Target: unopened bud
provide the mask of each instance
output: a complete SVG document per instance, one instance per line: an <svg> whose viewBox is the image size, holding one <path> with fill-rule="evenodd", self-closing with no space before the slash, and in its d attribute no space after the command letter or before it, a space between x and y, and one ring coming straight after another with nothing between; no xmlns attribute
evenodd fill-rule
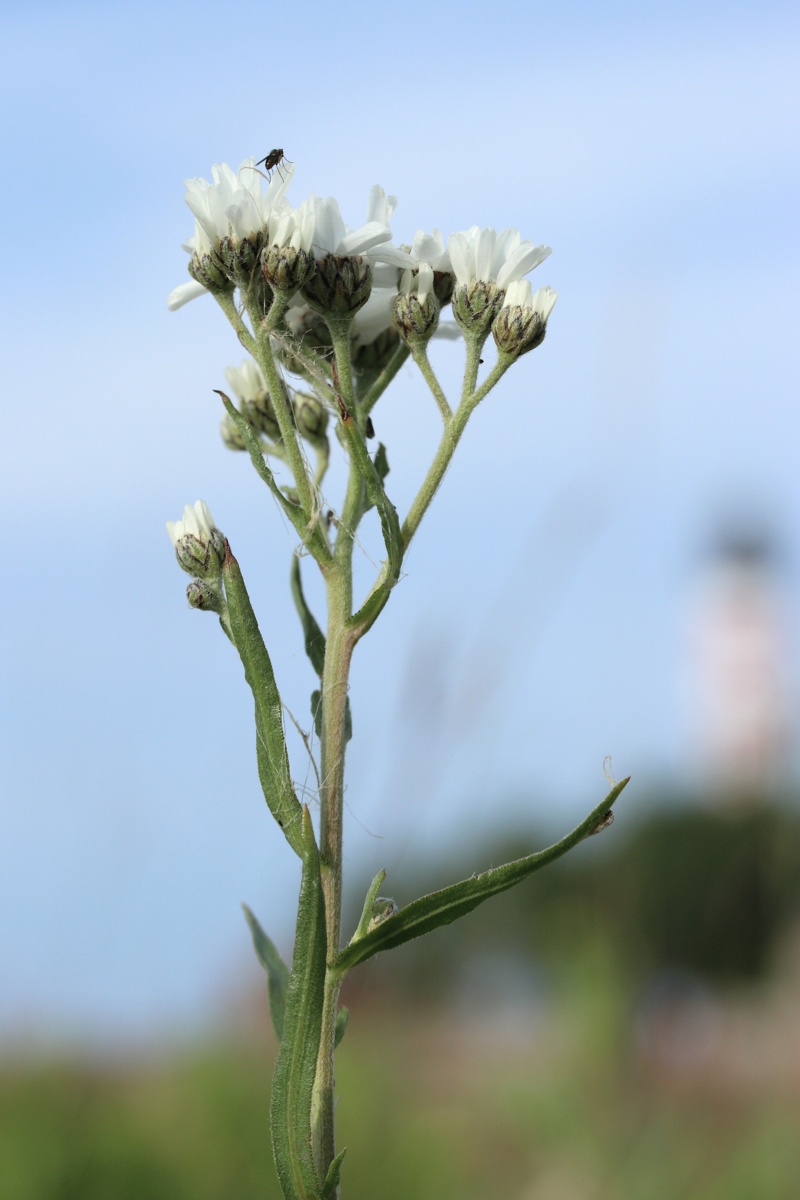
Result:
<svg viewBox="0 0 800 1200"><path fill-rule="evenodd" d="M293 397L293 407L297 431L313 445L320 442L324 439L328 421L328 411L322 402L312 394L296 391Z"/></svg>
<svg viewBox="0 0 800 1200"><path fill-rule="evenodd" d="M229 449L233 451L242 451L246 450L246 446L241 434L235 422L228 413L225 413L220 424L220 434L224 445Z"/></svg>
<svg viewBox="0 0 800 1200"><path fill-rule="evenodd" d="M225 601L221 588L201 579L195 578L188 584L186 594L190 607L203 611L210 611L222 615L225 609Z"/></svg>

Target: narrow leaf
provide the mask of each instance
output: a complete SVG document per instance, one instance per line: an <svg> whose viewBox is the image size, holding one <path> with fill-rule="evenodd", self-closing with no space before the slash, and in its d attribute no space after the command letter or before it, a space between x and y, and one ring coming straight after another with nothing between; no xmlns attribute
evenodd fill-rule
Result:
<svg viewBox="0 0 800 1200"><path fill-rule="evenodd" d="M282 1041L287 990L289 981L289 971L275 945L265 932L248 906L244 903L242 907L249 926L256 954L268 977L268 995L270 1012L274 1029L279 1042Z"/></svg>
<svg viewBox="0 0 800 1200"><path fill-rule="evenodd" d="M303 866L298 907L293 963L287 991L283 1036L273 1078L271 1108L272 1145L276 1168L285 1200L310 1200L320 1195L320 1184L313 1161L311 1113L313 1092L322 1025L326 951L325 912L319 865L319 856L307 806L302 817Z"/></svg>
<svg viewBox="0 0 800 1200"><path fill-rule="evenodd" d="M482 873L416 900L389 917L364 936L351 942L333 961L332 968L345 971L381 951L389 949L457 920L491 897L514 886L542 867L560 857L597 829L607 819L607 814L629 780L625 779L614 787L605 800L594 809L584 821L562 840L544 850L497 868Z"/></svg>
<svg viewBox="0 0 800 1200"><path fill-rule="evenodd" d="M311 711L315 732L318 738L322 739L322 691L318 689L311 693ZM352 737L352 717L349 696L347 696L345 701L344 724L343 734L345 743L349 742Z"/></svg>
<svg viewBox="0 0 800 1200"><path fill-rule="evenodd" d="M335 1026L334 1048L338 1046L344 1036L349 1018L349 1010L346 1006L342 1006L337 1015Z"/></svg>
<svg viewBox="0 0 800 1200"><path fill-rule="evenodd" d="M383 868L374 878L366 895L360 920L352 939L353 942L363 937L367 932L373 913L373 905L386 876L386 872Z"/></svg>
<svg viewBox="0 0 800 1200"><path fill-rule="evenodd" d="M390 470L385 445L380 442L374 457L373 462L378 476L383 484ZM372 506L372 502L369 502L365 511L369 511Z"/></svg>
<svg viewBox="0 0 800 1200"><path fill-rule="evenodd" d="M297 555L293 555L291 572L291 591L303 628L306 652L316 673L321 679L323 674L325 657L325 637L319 625L307 605L302 587L300 561Z"/></svg>
<svg viewBox="0 0 800 1200"><path fill-rule="evenodd" d="M329 1200L334 1195L339 1184L342 1163L346 1153L346 1146L332 1161L328 1170L321 1194L321 1200Z"/></svg>
<svg viewBox="0 0 800 1200"><path fill-rule="evenodd" d="M223 565L223 574L232 639L241 657L246 678L254 696L258 771L265 798L272 813L293 849L302 857L301 815L302 808L292 786L288 756L283 727L283 710L270 659L255 617L238 563L226 543L226 555Z"/></svg>
<svg viewBox="0 0 800 1200"><path fill-rule="evenodd" d="M399 576L403 553L403 541L397 512L387 495L380 475L368 452L364 439L351 416L347 415L342 421L342 426L353 461L365 482L368 500L377 508L380 520L383 538L387 552L387 582L391 588L396 583Z"/></svg>

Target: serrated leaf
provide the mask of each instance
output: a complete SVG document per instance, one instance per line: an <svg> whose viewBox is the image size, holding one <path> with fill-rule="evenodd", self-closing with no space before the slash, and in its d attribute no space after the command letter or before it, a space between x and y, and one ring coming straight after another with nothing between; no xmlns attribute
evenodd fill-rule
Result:
<svg viewBox="0 0 800 1200"><path fill-rule="evenodd" d="M335 1025L334 1048L338 1046L344 1036L349 1018L349 1010L346 1006L342 1006L338 1013Z"/></svg>
<svg viewBox="0 0 800 1200"><path fill-rule="evenodd" d="M324 668L326 640L322 630L307 605L302 587L300 559L295 555L292 562L291 575L291 591L303 628L306 652L316 673L321 680Z"/></svg>
<svg viewBox="0 0 800 1200"><path fill-rule="evenodd" d="M293 788L283 727L283 710L269 655L252 608L239 565L226 542L226 555L223 565L223 574L232 638L243 664L246 678L254 697L258 772L263 792L269 808L293 849L302 857L301 815L302 808Z"/></svg>
<svg viewBox="0 0 800 1200"><path fill-rule="evenodd" d="M602 822L629 780L625 779L614 787L605 800L594 809L584 821L562 840L544 850L500 867L489 870L413 901L360 938L354 940L333 960L332 968L345 971L381 951L390 949L456 920L465 915L491 897L516 885L533 873L563 855L596 830L597 826Z"/></svg>
<svg viewBox="0 0 800 1200"><path fill-rule="evenodd" d="M286 1001L289 979L289 971L279 952L247 905L243 903L242 907L249 926L256 954L268 977L268 995L271 1018L278 1041L282 1041Z"/></svg>
<svg viewBox="0 0 800 1200"><path fill-rule="evenodd" d="M307 806L302 818L303 865L298 908L293 963L287 991L283 1036L273 1078L271 1106L272 1145L276 1168L285 1200L311 1200L321 1193L313 1159L311 1111L316 1068L321 1036L326 959L325 911L319 865L319 856Z"/></svg>
<svg viewBox="0 0 800 1200"><path fill-rule="evenodd" d="M346 1146L332 1161L328 1170L321 1194L321 1200L329 1200L334 1195L339 1184L342 1163L346 1153Z"/></svg>

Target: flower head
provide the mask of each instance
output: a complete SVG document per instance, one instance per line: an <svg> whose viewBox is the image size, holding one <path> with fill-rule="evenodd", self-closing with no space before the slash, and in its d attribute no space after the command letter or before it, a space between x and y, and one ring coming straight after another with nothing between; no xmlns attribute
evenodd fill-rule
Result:
<svg viewBox="0 0 800 1200"><path fill-rule="evenodd" d="M189 573L203 579L215 579L219 577L225 552L225 537L215 525L208 506L201 499L192 506L186 505L181 520L166 522L167 531L175 549L179 564Z"/></svg>
<svg viewBox="0 0 800 1200"><path fill-rule="evenodd" d="M318 312L351 316L367 302L373 283L373 269L376 264L395 268L411 265L409 255L392 244L389 222L397 202L395 197L387 197L383 189L376 185L371 190L365 224L354 231L345 225L336 199L310 198L314 208L313 248L317 266L316 273L304 288L304 296Z"/></svg>
<svg viewBox="0 0 800 1200"><path fill-rule="evenodd" d="M392 319L403 339L413 347L415 342L426 342L432 335L438 325L440 306L434 290L434 271L430 263L421 261L416 270L407 269L402 274L398 295L394 297L392 308Z"/></svg>
<svg viewBox="0 0 800 1200"><path fill-rule="evenodd" d="M451 235L448 244L456 285L452 300L454 317L465 333L479 340L485 338L502 305L504 290L513 282L519 280L548 256L551 249L522 239L518 231L508 228L498 233L492 228L480 228L474 225L471 229Z"/></svg>
<svg viewBox="0 0 800 1200"><path fill-rule="evenodd" d="M275 173L264 192L261 174L256 168L254 158L245 159L236 173L226 163L212 166L212 182L199 178L187 180L186 202L195 217L195 233L183 247L190 253L189 270L194 282L174 289L168 300L169 307L174 310L206 290L215 291L231 290L236 286L250 286L265 240L270 214L285 204L284 194L291 180L294 168L288 165L285 172Z"/></svg>
<svg viewBox="0 0 800 1200"><path fill-rule="evenodd" d="M492 228L473 226L468 230L452 234L447 244L457 284L465 287L476 281L496 283L499 288L506 288L512 281L521 279L543 261L552 252L549 247L543 245L535 246L531 241L523 240L518 230L507 228L498 233Z"/></svg>
<svg viewBox="0 0 800 1200"><path fill-rule="evenodd" d="M492 332L499 351L513 357L517 357L539 346L545 338L547 321L557 300L557 293L548 286L542 287L533 294L528 280L518 280L509 284L500 310L492 327Z"/></svg>

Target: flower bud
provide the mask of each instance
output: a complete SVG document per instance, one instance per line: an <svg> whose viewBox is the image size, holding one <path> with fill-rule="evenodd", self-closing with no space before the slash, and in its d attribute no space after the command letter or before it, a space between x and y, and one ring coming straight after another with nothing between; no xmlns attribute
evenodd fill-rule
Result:
<svg viewBox="0 0 800 1200"><path fill-rule="evenodd" d="M406 269L401 279L399 292L392 301L392 321L406 342L420 340L427 341L432 335L438 325L440 306L433 289L433 270L429 264L421 263L417 271Z"/></svg>
<svg viewBox="0 0 800 1200"><path fill-rule="evenodd" d="M173 544L180 567L203 580L214 580L220 576L225 552L225 537L215 526L209 509L205 502L198 500L194 506L187 505L180 520L167 522L167 530Z"/></svg>
<svg viewBox="0 0 800 1200"><path fill-rule="evenodd" d="M518 280L509 284L500 310L491 329L497 346L502 353L515 358L536 348L544 341L547 321L557 299L557 293L550 287L541 288L532 296L530 283L526 280Z"/></svg>
<svg viewBox="0 0 800 1200"><path fill-rule="evenodd" d="M433 289L440 306L443 307L450 303L455 285L455 276L452 272L434 269L433 280Z"/></svg>
<svg viewBox="0 0 800 1200"><path fill-rule="evenodd" d="M357 344L352 347L352 362L355 369L360 373L371 371L380 372L390 361L400 341L398 333L394 327L390 326L381 332L367 344Z"/></svg>
<svg viewBox="0 0 800 1200"><path fill-rule="evenodd" d="M235 422L228 413L225 413L220 424L220 434L224 445L229 449L233 451L242 451L246 450L246 446L241 434Z"/></svg>
<svg viewBox="0 0 800 1200"><path fill-rule="evenodd" d="M296 426L299 433L313 445L323 442L328 422L328 412L325 406L316 396L305 392L295 391L293 398L293 407Z"/></svg>
<svg viewBox="0 0 800 1200"><path fill-rule="evenodd" d="M217 256L212 251L207 253L194 253L188 263L188 270L193 279L209 291L219 293L230 292L234 290L235 284L228 278L223 265Z"/></svg>
<svg viewBox="0 0 800 1200"><path fill-rule="evenodd" d="M290 246L281 246L272 244L263 250L261 259L263 276L275 291L292 295L312 277L316 269L316 261L312 252Z"/></svg>
<svg viewBox="0 0 800 1200"><path fill-rule="evenodd" d="M322 314L330 313L343 316L355 313L366 303L372 289L372 269L366 258L359 256L342 256L327 254L317 259L316 272L305 284L302 291L304 297L312 307Z"/></svg>
<svg viewBox="0 0 800 1200"><path fill-rule="evenodd" d="M476 279L468 284L456 286L452 296L452 309L455 320L467 336L486 336L494 319L502 305L504 293L494 281Z"/></svg>
<svg viewBox="0 0 800 1200"><path fill-rule="evenodd" d="M204 611L210 611L222 615L225 609L225 601L221 588L196 577L188 584L186 594L190 607Z"/></svg>

